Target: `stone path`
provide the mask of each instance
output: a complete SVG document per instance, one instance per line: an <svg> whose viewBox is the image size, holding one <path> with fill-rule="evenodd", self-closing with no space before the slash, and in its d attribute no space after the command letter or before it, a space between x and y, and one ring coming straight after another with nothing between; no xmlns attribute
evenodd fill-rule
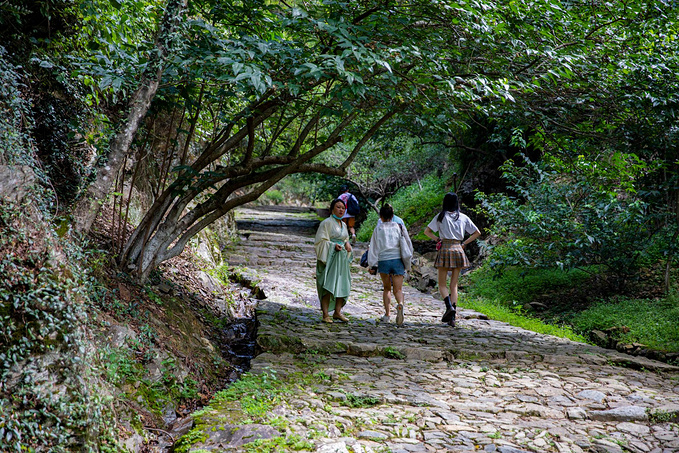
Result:
<svg viewBox="0 0 679 453"><path fill-rule="evenodd" d="M405 326L378 323L383 313L380 280L354 264L351 301L345 310L351 321L347 324L322 324L315 289L315 260L312 236L264 231L247 233L229 253L229 263L258 282L267 297L258 304L258 343L262 351L252 362L252 374L270 373L287 392L277 400L267 415L249 418L237 405L215 407L196 425L206 433L191 451L244 451L261 443L261 451L376 452L449 452L478 451L507 453L524 452L679 452L679 367L532 332L487 319L477 313L462 308L457 329L440 323L443 303L410 287L405 288ZM243 210L239 217L285 223L282 213ZM355 245L355 263L365 248L365 244ZM256 438L268 439L246 444Z"/></svg>

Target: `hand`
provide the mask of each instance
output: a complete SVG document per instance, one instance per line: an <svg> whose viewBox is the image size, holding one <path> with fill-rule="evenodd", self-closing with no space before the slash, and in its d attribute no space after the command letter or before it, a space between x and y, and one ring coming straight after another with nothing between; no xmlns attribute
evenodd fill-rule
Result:
<svg viewBox="0 0 679 453"><path fill-rule="evenodd" d="M342 249L341 245L337 244L335 244L335 249L336 251L340 251Z"/></svg>
<svg viewBox="0 0 679 453"><path fill-rule="evenodd" d="M345 247L347 251L347 252L351 252L352 250L352 248L349 242L347 242L345 243Z"/></svg>
<svg viewBox="0 0 679 453"><path fill-rule="evenodd" d="M371 268L370 267L369 272L371 275L376 275L377 271L376 268Z"/></svg>

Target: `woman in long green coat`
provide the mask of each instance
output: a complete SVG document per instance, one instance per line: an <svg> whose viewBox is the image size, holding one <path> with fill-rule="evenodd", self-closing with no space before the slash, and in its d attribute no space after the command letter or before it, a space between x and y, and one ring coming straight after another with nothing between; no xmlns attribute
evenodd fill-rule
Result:
<svg viewBox="0 0 679 453"><path fill-rule="evenodd" d="M349 321L341 312L341 308L345 305L351 289L351 283L350 264L353 258L352 249L346 224L341 220L347 207L341 199L334 199L330 206L331 215L320 224L315 237L315 249L317 258L316 275L316 284L322 310L323 322L332 323L333 319L342 322ZM330 311L334 311L332 318L328 315Z"/></svg>

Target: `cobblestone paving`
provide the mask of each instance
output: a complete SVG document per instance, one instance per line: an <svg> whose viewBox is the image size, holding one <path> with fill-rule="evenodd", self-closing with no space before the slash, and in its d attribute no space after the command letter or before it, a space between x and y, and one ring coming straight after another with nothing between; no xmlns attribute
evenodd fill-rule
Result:
<svg viewBox="0 0 679 453"><path fill-rule="evenodd" d="M442 302L407 286L404 327L378 322L383 313L380 281L355 264L350 301L345 310L350 323L323 324L315 291L313 237L253 231L229 252L229 262L258 280L267 297L258 304L258 343L262 351L252 362L252 373L274 373L279 379L306 376L271 412L277 422L249 427L245 431L255 437L288 436L308 443L281 442L273 451L297 448L321 452L437 452L478 451L507 453L524 452L679 452L679 368L670 365L520 329L463 309L458 312L458 327L452 328L441 323ZM220 451L243 450L242 442L226 442L213 435L195 448ZM355 245L355 263L365 248L365 244ZM240 216L258 217L257 211L243 211ZM216 422L211 431L225 429ZM276 214L264 213L269 220Z"/></svg>

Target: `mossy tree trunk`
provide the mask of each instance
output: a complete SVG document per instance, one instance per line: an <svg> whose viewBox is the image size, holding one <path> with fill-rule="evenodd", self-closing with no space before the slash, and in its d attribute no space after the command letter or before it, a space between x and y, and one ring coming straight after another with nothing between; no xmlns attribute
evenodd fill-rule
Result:
<svg viewBox="0 0 679 453"><path fill-rule="evenodd" d="M107 154L98 164L94 180L80 197L72 213L74 231L82 235L89 231L101 208L110 192L117 175L130 151L132 143L140 126L146 115L159 87L165 63L171 48L175 33L186 9L188 0L167 0L165 12L158 28L155 51L150 57L150 63L142 75L139 87L129 100L127 114L118 131L112 141Z"/></svg>

